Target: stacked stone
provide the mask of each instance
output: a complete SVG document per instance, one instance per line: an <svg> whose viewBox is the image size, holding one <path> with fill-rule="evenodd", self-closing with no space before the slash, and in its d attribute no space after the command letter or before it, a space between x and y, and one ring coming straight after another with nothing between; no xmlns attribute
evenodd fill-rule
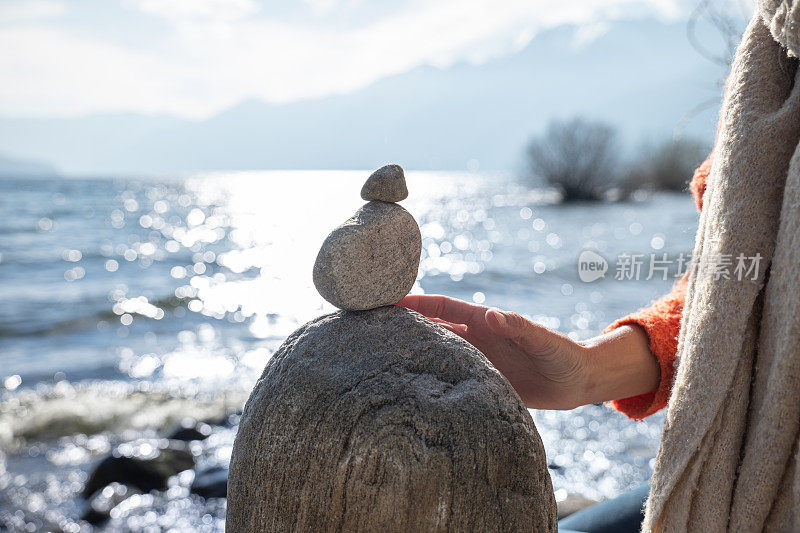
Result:
<svg viewBox="0 0 800 533"><path fill-rule="evenodd" d="M268 362L243 411L231 458L227 492L226 529L234 532L331 531L557 531L557 513L542 442L527 409L510 384L477 349L458 336L413 311L394 304L406 295L416 279L421 249L421 234L413 217L397 203L408 196L402 168L390 164L371 174L360 193L367 203L325 239L314 266L314 283L324 298L343 310L313 320L292 333Z"/></svg>
<svg viewBox="0 0 800 533"><path fill-rule="evenodd" d="M318 291L327 301L344 310L367 310L397 303L411 290L417 275L421 251L421 236L419 228L412 215L397 203L408 197L408 191L403 170L399 165L391 164L378 169L366 181L361 191L361 197L368 201L353 216L331 232L322 245L313 268L313 281Z"/></svg>

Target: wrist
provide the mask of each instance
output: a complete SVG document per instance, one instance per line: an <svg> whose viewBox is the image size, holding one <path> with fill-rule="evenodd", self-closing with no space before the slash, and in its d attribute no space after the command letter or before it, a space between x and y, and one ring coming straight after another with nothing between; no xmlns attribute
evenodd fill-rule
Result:
<svg viewBox="0 0 800 533"><path fill-rule="evenodd" d="M660 383L660 368L657 358L650 352L648 335L643 327L634 324L622 326L611 331L580 343L585 371L581 396L583 404L598 403L641 395L656 390Z"/></svg>

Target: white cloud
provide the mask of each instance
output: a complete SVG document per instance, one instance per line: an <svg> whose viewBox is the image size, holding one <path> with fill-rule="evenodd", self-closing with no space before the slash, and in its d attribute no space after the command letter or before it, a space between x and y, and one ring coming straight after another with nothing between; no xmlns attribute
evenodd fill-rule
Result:
<svg viewBox="0 0 800 533"><path fill-rule="evenodd" d="M574 48L579 49L587 46L607 33L610 28L610 24L605 21L592 24L588 24L578 29L575 33L572 44Z"/></svg>
<svg viewBox="0 0 800 533"><path fill-rule="evenodd" d="M258 11L258 5L252 0L128 0L146 13L159 16L171 21L179 21L197 19L212 19L229 21L243 18Z"/></svg>
<svg viewBox="0 0 800 533"><path fill-rule="evenodd" d="M0 22L5 24L17 22L23 22L54 17L63 14L66 10L63 2L55 0L3 0L0 4Z"/></svg>
<svg viewBox="0 0 800 533"><path fill-rule="evenodd" d="M129 110L149 112L156 101L166 100L172 89L169 85L171 72L158 59L129 49L84 39L57 30L27 27L0 31L0 49L10 53L0 53L0 78L10 81L0 85L0 100L4 114L21 115L78 114L96 111Z"/></svg>
<svg viewBox="0 0 800 533"><path fill-rule="evenodd" d="M114 44L101 37L60 28L22 24L0 33L0 77L8 82L0 85L0 113L19 115L79 114L95 111L126 110L151 113L163 112L201 118L248 98L282 102L354 90L383 77L400 73L424 64L445 65L460 60L483 61L486 57L520 48L540 28L571 22L589 24L624 15L627 9L644 6L664 16L674 16L677 0L576 0L566 3L561 0L438 0L412 0L361 25L352 23L352 14L358 12L361 4L338 4L331 0L308 0L316 5L303 10L329 10L330 20L324 15L280 18L261 9L251 0L127 0L145 13L169 23L141 29ZM349 10L346 25L334 16L339 8ZM158 41L149 35L159 27Z"/></svg>
<svg viewBox="0 0 800 533"><path fill-rule="evenodd" d="M302 0L302 3L310 7L314 13L325 13L329 12L337 7L341 3L340 0Z"/></svg>

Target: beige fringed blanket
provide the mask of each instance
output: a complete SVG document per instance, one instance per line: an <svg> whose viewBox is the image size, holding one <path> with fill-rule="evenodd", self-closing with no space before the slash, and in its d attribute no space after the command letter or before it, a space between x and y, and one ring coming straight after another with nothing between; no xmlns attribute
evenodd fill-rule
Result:
<svg viewBox="0 0 800 533"><path fill-rule="evenodd" d="M696 269L691 273L678 348L678 367L642 529L649 531L800 531L800 476L798 442L800 422L800 146L800 85L795 74L800 47L800 1L761 0L737 50L723 107L713 166L709 177L694 252ZM741 256L761 258L759 271L740 279L715 274L714 264Z"/></svg>

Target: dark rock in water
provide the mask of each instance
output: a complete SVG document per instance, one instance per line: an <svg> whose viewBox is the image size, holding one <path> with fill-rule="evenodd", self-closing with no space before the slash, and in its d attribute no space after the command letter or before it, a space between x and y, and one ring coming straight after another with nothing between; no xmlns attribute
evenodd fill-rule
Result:
<svg viewBox="0 0 800 533"><path fill-rule="evenodd" d="M129 497L135 494L140 494L140 490L115 482L110 484L94 493L86 500L86 504L84 510L81 515L81 519L95 525L103 522L109 518L111 510L117 505Z"/></svg>
<svg viewBox="0 0 800 533"><path fill-rule="evenodd" d="M363 312L339 312L315 319L294 332L272 357L246 404L232 454L228 487L227 530L236 532L341 530L412 531L556 531L557 510L543 446L529 413L512 387L476 348L418 314L401 307L391 306Z"/></svg>
<svg viewBox="0 0 800 533"><path fill-rule="evenodd" d="M185 418L180 421L180 426L168 436L168 439L182 441L200 441L204 440L210 436L212 430L210 425L202 422L198 422L192 418Z"/></svg>
<svg viewBox="0 0 800 533"><path fill-rule="evenodd" d="M329 302L344 310L365 310L394 304L400 301L412 288L418 272L421 250L421 236L419 228L413 217L401 205L381 202L370 202L361 207L353 216L331 232L322 245L313 268L313 282L320 294Z"/></svg>
<svg viewBox="0 0 800 533"><path fill-rule="evenodd" d="M112 454L104 459L94 468L87 481L82 494L87 497L114 481L135 487L145 492L157 489L165 489L168 478L194 466L194 458L184 442L161 440L144 440L121 444L113 450Z"/></svg>
<svg viewBox="0 0 800 533"><path fill-rule="evenodd" d="M388 202L398 202L408 198L408 191L403 170L399 165L391 164L382 167L371 174L361 189L361 198L368 201L374 200Z"/></svg>
<svg viewBox="0 0 800 533"><path fill-rule="evenodd" d="M191 486L190 491L205 498L220 497L226 497L227 489L228 469L221 466L214 466L199 472L196 476Z"/></svg>

